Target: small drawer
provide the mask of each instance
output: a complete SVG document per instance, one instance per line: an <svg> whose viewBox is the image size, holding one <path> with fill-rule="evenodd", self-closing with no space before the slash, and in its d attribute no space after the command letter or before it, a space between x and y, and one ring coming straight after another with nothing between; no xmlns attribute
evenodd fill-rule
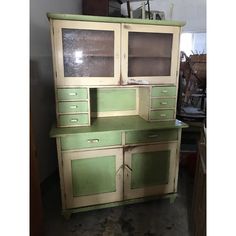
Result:
<svg viewBox="0 0 236 236"><path fill-rule="evenodd" d="M73 101L71 102L58 102L58 112L61 113L69 113L84 112L88 112L88 102L86 101Z"/></svg>
<svg viewBox="0 0 236 236"><path fill-rule="evenodd" d="M61 137L61 148L63 151L70 150L80 149L89 148L103 147L110 146L114 146L121 145L122 143L121 132L119 131L108 131L104 132L101 132L83 133Z"/></svg>
<svg viewBox="0 0 236 236"><path fill-rule="evenodd" d="M87 88L65 88L61 89L57 89L57 94L58 100L73 100L88 99L88 92Z"/></svg>
<svg viewBox="0 0 236 236"><path fill-rule="evenodd" d="M178 131L176 130L146 130L142 131L129 131L125 133L125 143L128 144L143 143L147 143L163 141L173 141L178 139Z"/></svg>
<svg viewBox="0 0 236 236"><path fill-rule="evenodd" d="M156 98L152 98L151 101L151 107L152 109L163 108L175 108L175 101L176 101L175 99L165 98L166 99L162 98L164 99Z"/></svg>
<svg viewBox="0 0 236 236"><path fill-rule="evenodd" d="M152 87L151 94L152 97L161 97L172 96L176 96L176 87Z"/></svg>
<svg viewBox="0 0 236 236"><path fill-rule="evenodd" d="M58 120L59 127L60 126L66 127L69 126L88 126L89 124L89 117L87 113L85 114L79 114L63 115L59 115Z"/></svg>
<svg viewBox="0 0 236 236"><path fill-rule="evenodd" d="M150 111L150 120L165 120L174 119L174 110L157 110L153 111Z"/></svg>

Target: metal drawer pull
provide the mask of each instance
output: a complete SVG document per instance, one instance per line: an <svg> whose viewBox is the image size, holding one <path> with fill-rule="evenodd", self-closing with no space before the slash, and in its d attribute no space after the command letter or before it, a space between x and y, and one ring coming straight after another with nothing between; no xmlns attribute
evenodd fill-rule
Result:
<svg viewBox="0 0 236 236"><path fill-rule="evenodd" d="M75 109L79 106L75 105L71 105L70 107L71 109Z"/></svg>
<svg viewBox="0 0 236 236"><path fill-rule="evenodd" d="M148 138L155 138L160 136L157 134L152 134L154 135L149 135Z"/></svg>
<svg viewBox="0 0 236 236"><path fill-rule="evenodd" d="M78 122L78 119L72 119L69 121L74 122Z"/></svg>
<svg viewBox="0 0 236 236"><path fill-rule="evenodd" d="M87 142L90 143L98 143L99 141L99 139L88 139Z"/></svg>
<svg viewBox="0 0 236 236"><path fill-rule="evenodd" d="M161 105L167 105L169 103L165 102L161 102Z"/></svg>
<svg viewBox="0 0 236 236"><path fill-rule="evenodd" d="M166 90L162 90L162 93L168 93L168 91Z"/></svg>
<svg viewBox="0 0 236 236"><path fill-rule="evenodd" d="M166 114L160 114L161 117L166 117Z"/></svg>
<svg viewBox="0 0 236 236"><path fill-rule="evenodd" d="M72 96L74 96L78 94L75 92L70 92L69 95Z"/></svg>

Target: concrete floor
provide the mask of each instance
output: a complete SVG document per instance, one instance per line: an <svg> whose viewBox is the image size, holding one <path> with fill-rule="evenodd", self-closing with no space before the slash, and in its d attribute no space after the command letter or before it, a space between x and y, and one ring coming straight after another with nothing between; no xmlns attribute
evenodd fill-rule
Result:
<svg viewBox="0 0 236 236"><path fill-rule="evenodd" d="M141 203L111 208L73 214L68 222L61 216L60 207L61 206L60 199L59 179L57 178L52 182L47 191L44 191L43 197L44 217L45 236L122 236L191 236L189 224L191 211L191 204L193 184L193 177L189 175L185 168L180 168L178 191L179 195L174 203L171 205L168 199L162 199Z"/></svg>

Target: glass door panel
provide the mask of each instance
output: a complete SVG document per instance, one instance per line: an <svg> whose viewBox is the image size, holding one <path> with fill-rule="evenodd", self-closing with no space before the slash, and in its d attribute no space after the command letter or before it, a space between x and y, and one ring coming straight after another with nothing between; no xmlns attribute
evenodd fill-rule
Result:
<svg viewBox="0 0 236 236"><path fill-rule="evenodd" d="M129 32L128 41L128 77L141 76L169 76L171 67L171 58L173 34L153 33Z"/></svg>
<svg viewBox="0 0 236 236"><path fill-rule="evenodd" d="M114 32L110 31L92 30L68 29L62 29L63 49L64 75L66 77L110 77L114 76Z"/></svg>

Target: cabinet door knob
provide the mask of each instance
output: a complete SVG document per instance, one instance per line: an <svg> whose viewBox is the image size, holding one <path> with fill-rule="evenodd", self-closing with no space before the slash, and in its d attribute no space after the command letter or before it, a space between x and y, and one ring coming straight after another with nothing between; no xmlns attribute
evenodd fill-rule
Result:
<svg viewBox="0 0 236 236"><path fill-rule="evenodd" d="M162 93L168 93L168 91L166 90L162 90Z"/></svg>
<svg viewBox="0 0 236 236"><path fill-rule="evenodd" d="M167 102L161 102L161 105L167 105Z"/></svg>
<svg viewBox="0 0 236 236"><path fill-rule="evenodd" d="M161 117L166 117L166 114L160 114Z"/></svg>
<svg viewBox="0 0 236 236"><path fill-rule="evenodd" d="M152 134L154 135L149 135L148 138L155 138L159 136L158 134Z"/></svg>

